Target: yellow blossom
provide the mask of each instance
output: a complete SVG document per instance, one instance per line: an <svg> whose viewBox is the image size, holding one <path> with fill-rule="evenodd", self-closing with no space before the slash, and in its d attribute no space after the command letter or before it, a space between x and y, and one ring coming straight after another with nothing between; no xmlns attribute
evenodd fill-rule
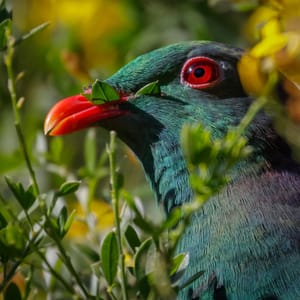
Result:
<svg viewBox="0 0 300 300"><path fill-rule="evenodd" d="M282 80L291 81L297 89L300 85L300 1L296 0L266 0L252 15L249 19L246 29L248 37L251 41L256 43L240 60L238 68L241 80L244 87L247 92L254 95L258 95L261 93L269 74L273 72L277 72L280 78L286 78Z"/></svg>
<svg viewBox="0 0 300 300"><path fill-rule="evenodd" d="M83 208L79 202L75 206L76 213L75 218L67 234L67 237L70 238L84 239L88 233L93 231L98 232L104 231L110 229L113 225L114 221L112 208L109 204L103 201L99 200L95 200L91 202L90 212L88 212ZM89 227L88 222L88 216L92 219L95 224L92 228Z"/></svg>

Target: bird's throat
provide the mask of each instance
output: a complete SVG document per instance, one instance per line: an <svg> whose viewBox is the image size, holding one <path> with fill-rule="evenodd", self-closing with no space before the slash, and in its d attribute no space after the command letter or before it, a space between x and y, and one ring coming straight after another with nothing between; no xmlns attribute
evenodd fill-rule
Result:
<svg viewBox="0 0 300 300"><path fill-rule="evenodd" d="M163 204L166 212L170 212L173 207L190 201L193 193L189 183L189 174L180 145L177 143L163 140L159 140L152 145L144 156L140 158L144 167L147 177L156 195L157 200Z"/></svg>

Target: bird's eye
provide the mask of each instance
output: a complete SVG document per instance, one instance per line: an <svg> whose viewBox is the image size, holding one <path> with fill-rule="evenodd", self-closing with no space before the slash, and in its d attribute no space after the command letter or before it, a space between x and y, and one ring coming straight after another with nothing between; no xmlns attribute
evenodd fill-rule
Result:
<svg viewBox="0 0 300 300"><path fill-rule="evenodd" d="M181 72L181 83L189 86L195 89L201 89L210 87L217 83L220 78L220 68L218 64L213 59L206 57L198 56L200 57L194 57L185 62Z"/></svg>

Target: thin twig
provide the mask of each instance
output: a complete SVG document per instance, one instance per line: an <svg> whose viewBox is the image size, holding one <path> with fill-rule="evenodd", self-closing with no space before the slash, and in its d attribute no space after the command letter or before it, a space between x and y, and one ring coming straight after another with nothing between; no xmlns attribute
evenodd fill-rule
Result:
<svg viewBox="0 0 300 300"><path fill-rule="evenodd" d="M128 300L127 283L126 273L125 266L125 256L123 251L121 235L120 217L119 212L119 190L117 181L116 164L116 157L115 159L116 151L116 133L113 131L111 131L110 136L110 143L108 149L109 160L110 168L110 174L111 194L115 225L116 229L116 234L119 251L120 255L121 273L121 281L122 295L124 300Z"/></svg>
<svg viewBox="0 0 300 300"><path fill-rule="evenodd" d="M32 166L30 158L28 153L27 146L21 126L21 120L18 106L17 105L16 82L13 70L12 63L14 51L14 40L8 27L6 30L6 34L8 42L7 50L4 61L6 66L8 77L8 88L11 100L14 116L15 126L21 150L23 154L33 185L35 195L39 195L39 189L36 178L35 173Z"/></svg>

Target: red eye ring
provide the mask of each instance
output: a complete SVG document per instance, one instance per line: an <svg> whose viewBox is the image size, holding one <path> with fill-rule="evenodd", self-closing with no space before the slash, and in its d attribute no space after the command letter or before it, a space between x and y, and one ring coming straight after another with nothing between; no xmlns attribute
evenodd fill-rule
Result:
<svg viewBox="0 0 300 300"><path fill-rule="evenodd" d="M216 84L220 79L220 67L216 61L208 57L198 56L199 57L194 57L185 62L182 69L181 74L181 83L195 89L201 89L208 88Z"/></svg>

